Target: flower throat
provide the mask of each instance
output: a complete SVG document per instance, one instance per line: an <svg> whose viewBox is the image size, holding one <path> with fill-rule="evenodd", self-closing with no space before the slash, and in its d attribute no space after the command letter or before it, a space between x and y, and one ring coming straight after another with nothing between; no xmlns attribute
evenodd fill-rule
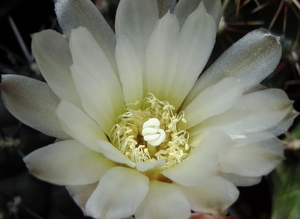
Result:
<svg viewBox="0 0 300 219"><path fill-rule="evenodd" d="M134 163L138 161L147 162L153 162L164 158L167 162L163 168L169 168L179 163L187 158L193 146L188 144L189 138L189 133L184 130L178 130L178 123L186 123L183 111L178 114L175 111L175 107L171 105L166 101L159 101L154 95L150 94L143 100L141 109L135 110L127 109L127 111L117 119L116 124L112 129L110 137L112 144L125 155Z"/></svg>

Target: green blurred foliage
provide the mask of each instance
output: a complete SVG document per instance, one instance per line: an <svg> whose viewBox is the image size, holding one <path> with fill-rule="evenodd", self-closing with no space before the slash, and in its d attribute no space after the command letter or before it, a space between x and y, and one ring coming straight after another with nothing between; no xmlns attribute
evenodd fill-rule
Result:
<svg viewBox="0 0 300 219"><path fill-rule="evenodd" d="M289 158L278 166L271 176L273 184L273 195L272 199L273 203L272 210L272 215L271 219L300 219L300 159L293 159Z"/></svg>

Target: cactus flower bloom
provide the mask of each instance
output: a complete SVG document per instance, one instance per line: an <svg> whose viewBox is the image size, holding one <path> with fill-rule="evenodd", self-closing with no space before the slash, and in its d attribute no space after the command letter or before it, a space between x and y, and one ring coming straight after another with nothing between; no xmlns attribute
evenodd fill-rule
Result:
<svg viewBox="0 0 300 219"><path fill-rule="evenodd" d="M93 4L88 0L58 0L55 6L57 16L63 35L51 29L33 35L32 50L38 65L47 83L16 75L3 75L0 87L7 109L22 122L46 134L58 138L56 142L33 152L24 158L31 174L42 180L65 186L86 215L99 219L118 219L135 215L135 219L188 219L192 211L221 216L238 197L237 186L248 186L258 183L263 175L268 174L283 158L283 148L276 136L284 132L291 124L295 115L291 102L282 90L266 88L259 83L274 70L281 58L281 47L278 39L262 29L251 32L234 44L212 65L202 73L213 48L218 25L221 15L221 4L219 0L182 0L178 2L163 0L122 0L117 8L115 34Z"/></svg>

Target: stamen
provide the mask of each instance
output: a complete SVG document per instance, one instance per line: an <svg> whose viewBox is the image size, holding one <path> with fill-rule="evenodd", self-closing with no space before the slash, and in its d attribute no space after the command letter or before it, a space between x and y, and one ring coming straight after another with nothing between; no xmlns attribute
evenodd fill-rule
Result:
<svg viewBox="0 0 300 219"><path fill-rule="evenodd" d="M136 162L140 161L145 162L153 162L161 159L165 159L165 165L160 169L166 169L176 165L184 160L188 157L190 152L196 146L189 143L189 133L185 130L180 129L179 123L186 123L184 116L184 112L175 113L175 107L171 105L166 101L159 100L152 94L148 94L144 99L141 105L141 108L136 110L127 108L125 113L119 116L119 117L111 131L110 136L111 143L122 153L128 157L132 162Z"/></svg>
<svg viewBox="0 0 300 219"><path fill-rule="evenodd" d="M143 124L143 126L142 135L144 136L144 140L148 142L149 144L153 146L157 146L161 144L166 138L166 134L164 130L160 129L160 122L158 119L154 118L151 118Z"/></svg>

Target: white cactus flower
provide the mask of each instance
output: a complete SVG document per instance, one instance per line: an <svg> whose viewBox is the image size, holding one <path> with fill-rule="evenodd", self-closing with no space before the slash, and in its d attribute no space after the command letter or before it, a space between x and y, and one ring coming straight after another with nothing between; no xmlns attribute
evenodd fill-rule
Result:
<svg viewBox="0 0 300 219"><path fill-rule="evenodd" d="M27 155L24 159L31 173L40 179L56 184L65 186L86 215L99 219L118 219L135 215L135 219L187 219L192 211L216 214L224 212L238 197L237 186L248 186L258 183L263 175L268 174L283 158L283 149L276 136L288 129L296 114L289 99L283 91L264 87L258 84L275 69L281 56L281 47L277 38L262 29L251 32L233 45L210 67L198 78L206 63L214 46L216 32L221 15L221 4L219 0L180 0L176 6L174 0L121 0L117 10L115 34L94 5L88 0L58 0L55 6L58 20L64 35L52 30L46 30L33 35L32 50L38 65L47 83L16 75L3 75L0 87L7 109L23 123L60 140Z"/></svg>

